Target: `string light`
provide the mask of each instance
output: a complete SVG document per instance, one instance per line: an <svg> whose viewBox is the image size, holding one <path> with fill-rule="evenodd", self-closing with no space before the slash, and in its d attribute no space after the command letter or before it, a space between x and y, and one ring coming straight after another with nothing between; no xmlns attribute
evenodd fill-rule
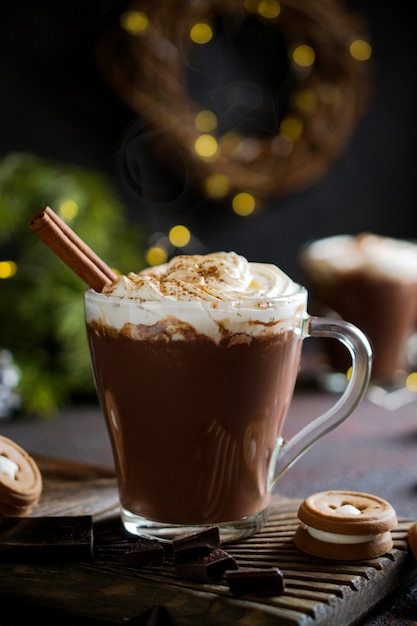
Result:
<svg viewBox="0 0 417 626"><path fill-rule="evenodd" d="M256 206L256 202L254 197L252 194L245 192L241 192L234 196L232 202L232 206L233 210L237 215L242 216L247 216L252 214L255 210Z"/></svg>
<svg viewBox="0 0 417 626"><path fill-rule="evenodd" d="M70 221L75 218L79 211L79 207L77 203L73 200L67 199L69 200L65 200L59 205L58 210L59 215L65 220Z"/></svg>
<svg viewBox="0 0 417 626"><path fill-rule="evenodd" d="M318 98L316 93L311 89L302 89L295 92L292 96L291 101L295 108L301 112L305 113L312 114L317 110L318 104Z"/></svg>
<svg viewBox="0 0 417 626"><path fill-rule="evenodd" d="M289 140L294 141L298 139L302 135L303 129L303 125L302 120L298 117L294 115L288 115L281 122L279 130L281 135Z"/></svg>
<svg viewBox="0 0 417 626"><path fill-rule="evenodd" d="M13 261L7 260L9 261L0 261L0 279L6 279L11 278L16 274L17 270L17 264Z"/></svg>
<svg viewBox="0 0 417 626"><path fill-rule="evenodd" d="M314 49L310 46L305 44L301 44L294 48L291 57L293 63L303 68L307 68L312 66L315 61L315 53Z"/></svg>
<svg viewBox="0 0 417 626"><path fill-rule="evenodd" d="M195 120L195 127L201 132L208 133L216 130L218 122L217 121L217 117L212 111L208 110L202 110L197 113Z"/></svg>
<svg viewBox="0 0 417 626"><path fill-rule="evenodd" d="M156 266L166 262L168 257L168 253L164 248L157 246L152 246L146 251L145 256L146 263L151 266Z"/></svg>
<svg viewBox="0 0 417 626"><path fill-rule="evenodd" d="M218 150L218 144L216 139L212 135L206 134L201 134L195 142L194 147L196 154L201 158L205 160L210 160L216 157Z"/></svg>
<svg viewBox="0 0 417 626"><path fill-rule="evenodd" d="M149 24L149 18L144 12L132 10L133 11L127 11L122 14L120 18L120 22L123 28L129 33L133 35L141 35L145 33L148 28Z"/></svg>
<svg viewBox="0 0 417 626"><path fill-rule="evenodd" d="M168 237L169 241L174 247L181 248L185 247L189 243L191 238L191 234L189 230L186 226L182 225L176 225L169 230Z"/></svg>
<svg viewBox="0 0 417 626"><path fill-rule="evenodd" d="M277 0L261 0L258 5L257 10L260 16L266 19L274 19L278 17L281 11L281 6Z"/></svg>
<svg viewBox="0 0 417 626"><path fill-rule="evenodd" d="M245 10L249 13L256 14L258 13L258 9L260 2L260 0L244 0L244 6Z"/></svg>
<svg viewBox="0 0 417 626"><path fill-rule="evenodd" d="M349 52L353 58L359 61L365 61L369 60L372 54L372 48L369 42L365 40L361 39L356 39L352 41L349 47Z"/></svg>
<svg viewBox="0 0 417 626"><path fill-rule="evenodd" d="M209 24L205 22L200 22L202 23L197 23L192 26L190 32L190 37L193 42L197 44L205 44L209 42L213 37L213 32L212 28Z"/></svg>
<svg viewBox="0 0 417 626"><path fill-rule="evenodd" d="M220 173L215 173L206 178L205 183L205 188L208 195L214 198L220 198L225 197L229 193L230 187L230 181L228 177L224 174Z"/></svg>
<svg viewBox="0 0 417 626"><path fill-rule="evenodd" d="M412 372L407 376L405 385L408 390L413 392L417 392L417 372Z"/></svg>

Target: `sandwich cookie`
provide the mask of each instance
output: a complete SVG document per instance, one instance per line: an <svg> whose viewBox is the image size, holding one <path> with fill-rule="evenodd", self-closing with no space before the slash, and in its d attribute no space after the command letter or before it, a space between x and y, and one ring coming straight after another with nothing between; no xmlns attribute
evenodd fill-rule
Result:
<svg viewBox="0 0 417 626"><path fill-rule="evenodd" d="M0 514L7 516L24 516L29 512L34 504L38 502L42 491L42 478L38 467L34 460L19 446L14 442L6 437L0 436Z"/></svg>
<svg viewBox="0 0 417 626"><path fill-rule="evenodd" d="M294 537L294 542L298 549L308 554L322 558L340 560L356 560L373 558L382 555L391 550L393 543L390 531L396 527L397 521L395 510L387 501L370 494L347 491L326 491L311 495L302 502L298 511L298 516L301 523L296 530Z"/></svg>

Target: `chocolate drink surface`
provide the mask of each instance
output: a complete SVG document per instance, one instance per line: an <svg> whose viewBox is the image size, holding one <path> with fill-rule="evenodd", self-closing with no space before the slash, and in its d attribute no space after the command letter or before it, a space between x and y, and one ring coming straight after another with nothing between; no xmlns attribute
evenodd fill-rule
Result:
<svg viewBox="0 0 417 626"><path fill-rule="evenodd" d="M178 321L178 327L183 339L171 338L162 323L150 334L149 327L127 325L120 332L96 322L90 322L87 327L97 387L112 442L122 507L139 516L158 521L186 524L206 524L233 520L257 513L267 507L269 499L268 473L271 459L292 395L298 370L301 340L299 335L290 330L270 336L252 337L245 335L226 337L217 342ZM171 327L177 323L169 319Z"/></svg>
<svg viewBox="0 0 417 626"><path fill-rule="evenodd" d="M385 279L371 278L358 272L347 274L339 278L338 283L324 288L322 283L316 284L313 279L309 283L310 293L325 302L331 309L340 313L343 318L357 324L369 338L374 352L372 376L375 381L389 381L396 371L407 367L405 347L406 341L416 326L417 304L417 283L411 283ZM338 343L330 342L328 348L333 366L339 371L346 371L351 364L346 351Z"/></svg>

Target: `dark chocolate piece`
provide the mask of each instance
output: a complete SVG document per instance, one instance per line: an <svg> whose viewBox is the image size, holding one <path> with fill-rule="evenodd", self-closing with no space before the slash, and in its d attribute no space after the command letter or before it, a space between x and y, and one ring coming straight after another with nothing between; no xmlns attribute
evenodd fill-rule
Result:
<svg viewBox="0 0 417 626"><path fill-rule="evenodd" d="M0 561L69 561L91 561L93 554L93 537L92 516L28 517L0 517Z"/></svg>
<svg viewBox="0 0 417 626"><path fill-rule="evenodd" d="M187 561L196 559L209 554L215 549L220 547L220 534L218 526L210 526L198 531L185 533L174 537L172 541L175 561Z"/></svg>
<svg viewBox="0 0 417 626"><path fill-rule="evenodd" d="M175 565L176 572L180 577L197 581L213 581L222 579L224 571L238 569L238 564L232 556L220 548L215 548L210 554L202 556L194 560L176 562Z"/></svg>
<svg viewBox="0 0 417 626"><path fill-rule="evenodd" d="M162 546L157 539L142 537L140 537L122 557L122 564L131 567L140 567L144 565L162 565L164 561L164 551Z"/></svg>
<svg viewBox="0 0 417 626"><path fill-rule="evenodd" d="M283 575L281 571L275 567L269 568L241 568L237 570L226 571L224 575L230 590L233 595L240 595L251 594L265 596L269 596L278 595L284 592L285 588Z"/></svg>

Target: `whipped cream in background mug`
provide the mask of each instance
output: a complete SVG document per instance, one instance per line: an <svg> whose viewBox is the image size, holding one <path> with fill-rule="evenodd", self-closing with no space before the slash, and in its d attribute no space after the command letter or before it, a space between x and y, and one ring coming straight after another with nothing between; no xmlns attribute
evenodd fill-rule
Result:
<svg viewBox="0 0 417 626"><path fill-rule="evenodd" d="M118 482L122 521L129 532L167 536L206 525L219 524L223 540L232 540L254 533L266 521L271 493L280 477L312 444L350 415L365 393L370 371L370 346L360 330L345 322L311 317L307 312L307 291L274 265L250 262L233 251L204 255L178 256L163 265L122 276L98 293L91 289L85 292L86 321L96 386L112 445ZM344 393L327 413L315 419L288 442L281 435L298 374L303 339L322 335L341 340L352 354L352 376Z"/></svg>

